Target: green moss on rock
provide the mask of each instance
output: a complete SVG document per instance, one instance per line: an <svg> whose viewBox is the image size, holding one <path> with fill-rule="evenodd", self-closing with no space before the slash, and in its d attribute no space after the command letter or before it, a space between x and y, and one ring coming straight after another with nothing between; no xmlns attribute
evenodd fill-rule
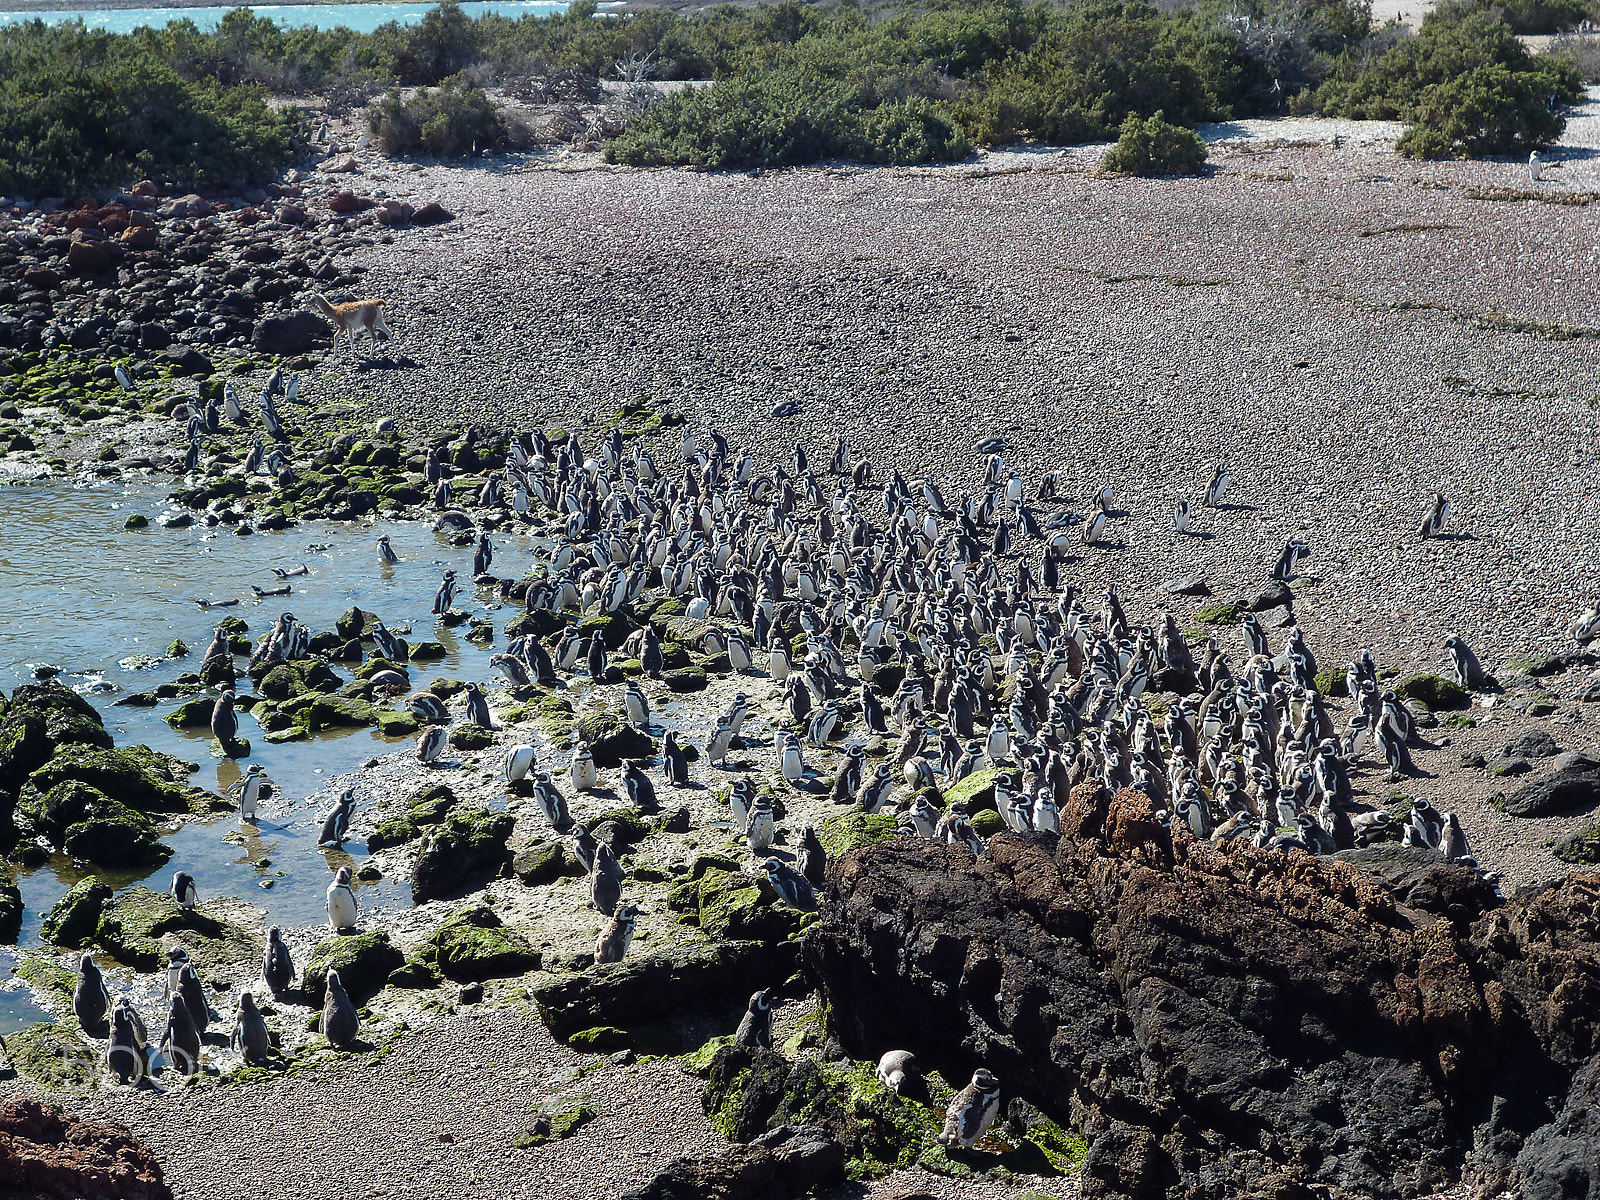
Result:
<svg viewBox="0 0 1600 1200"><path fill-rule="evenodd" d="M818 837L831 859L855 849L888 841L895 837L896 819L887 813L868 814L856 808L826 818L818 830Z"/></svg>
<svg viewBox="0 0 1600 1200"><path fill-rule="evenodd" d="M18 1073L31 1079L50 1091L84 1090L94 1086L97 1073L97 1048L88 1043L68 1026L51 1022L39 1022L7 1037L7 1050L11 1065Z"/></svg>
<svg viewBox="0 0 1600 1200"><path fill-rule="evenodd" d="M143 971L156 971L165 961L167 949L180 944L188 950L197 967L204 968L252 961L260 955L261 938L252 930L199 909L183 911L170 894L153 892L141 886L130 888L116 895L102 917L95 941L121 962Z"/></svg>
<svg viewBox="0 0 1600 1200"><path fill-rule="evenodd" d="M429 940L433 960L446 978L460 982L510 977L540 968L541 954L518 934L507 928L496 913L486 906L479 905L455 912L443 922Z"/></svg>
<svg viewBox="0 0 1600 1200"><path fill-rule="evenodd" d="M1396 692L1402 699L1419 701L1425 704L1432 710L1461 710L1470 708L1471 699L1467 691L1454 682L1434 674L1419 674L1406 679L1395 688Z"/></svg>
<svg viewBox="0 0 1600 1200"><path fill-rule="evenodd" d="M995 767L974 772L951 786L944 794L947 807L962 803L970 811L995 808L995 782L1001 771Z"/></svg>
<svg viewBox="0 0 1600 1200"><path fill-rule="evenodd" d="M330 936L319 943L305 969L303 988L314 1004L320 1007L326 992L326 976L330 969L337 970L341 981L354 1003L362 1005L384 987L393 972L402 966L406 958L392 943L386 930L371 930L359 934Z"/></svg>
<svg viewBox="0 0 1600 1200"><path fill-rule="evenodd" d="M75 885L57 901L43 921L41 933L44 939L51 944L78 950L94 943L104 911L111 904L112 889L93 876L89 876Z"/></svg>
<svg viewBox="0 0 1600 1200"><path fill-rule="evenodd" d="M1195 615L1196 622L1202 625L1229 625L1239 623L1242 617L1242 606L1229 602L1202 605Z"/></svg>

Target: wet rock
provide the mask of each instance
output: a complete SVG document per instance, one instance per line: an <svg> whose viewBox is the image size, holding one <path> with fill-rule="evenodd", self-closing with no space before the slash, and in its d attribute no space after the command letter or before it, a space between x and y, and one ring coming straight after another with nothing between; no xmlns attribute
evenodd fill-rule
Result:
<svg viewBox="0 0 1600 1200"><path fill-rule="evenodd" d="M85 699L57 682L50 681L18 687L0 713L0 790L17 790L32 772L45 764L58 749L64 746L111 748L113 741L92 705Z"/></svg>
<svg viewBox="0 0 1600 1200"><path fill-rule="evenodd" d="M1562 751L1548 731L1534 729L1523 732L1505 746L1503 753L1506 758L1534 759L1555 757Z"/></svg>
<svg viewBox="0 0 1600 1200"><path fill-rule="evenodd" d="M446 897L459 889L470 877L498 874L510 857L506 842L515 826L515 818L506 813L492 813L482 809L456 810L430 831L413 869L412 890L414 903L421 904L431 899Z"/></svg>
<svg viewBox="0 0 1600 1200"><path fill-rule="evenodd" d="M578 739L588 744L597 766L603 769L621 767L626 759L644 759L654 755L657 747L649 735L629 725L621 714L608 710L586 714L575 724L574 733Z"/></svg>
<svg viewBox="0 0 1600 1200"><path fill-rule="evenodd" d="M215 700L209 696L200 696L185 702L164 718L166 722L174 728L204 728L209 727L215 706Z"/></svg>
<svg viewBox="0 0 1600 1200"><path fill-rule="evenodd" d="M20 932L23 909L23 903L19 887L10 878L0 878L0 945L16 944Z"/></svg>
<svg viewBox="0 0 1600 1200"><path fill-rule="evenodd" d="M375 852L404 844L421 836L421 830L407 818L397 817L382 822L368 833L366 843L369 852Z"/></svg>
<svg viewBox="0 0 1600 1200"><path fill-rule="evenodd" d="M461 724L452 728L449 735L450 747L467 752L483 750L494 743L494 735L491 730L469 724Z"/></svg>
<svg viewBox="0 0 1600 1200"><path fill-rule="evenodd" d="M43 938L50 944L71 949L80 949L94 943L101 919L112 898L112 889L91 875L77 884L56 902L44 920L41 931Z"/></svg>
<svg viewBox="0 0 1600 1200"><path fill-rule="evenodd" d="M964 848L911 840L860 850L833 864L822 918L802 937L805 976L822 990L832 1030L852 1057L870 1059L891 1045L944 1057L960 1046L956 1075L982 1061L1016 1094L1089 1139L1082 1195L1295 1195L1306 1189L1365 1195L1418 1194L1456 1181L1470 1153L1474 1175L1497 1189L1516 1185L1520 1148L1585 1097L1581 1068L1600 1051L1600 988L1600 951L1589 932L1600 918L1600 878L1574 876L1529 898L1475 912L1492 901L1461 868L1404 861L1357 864L1229 845L1195 844L1181 824L1168 834L1145 796L1088 786L1073 790L1059 839L998 834L981 861ZM1592 1185L1580 1170L1575 1187L1523 1194L1584 1194Z"/></svg>
<svg viewBox="0 0 1600 1200"><path fill-rule="evenodd" d="M357 934L329 936L319 943L304 971L303 990L314 1006L321 1006L326 993L326 979L329 969L336 970L345 989L355 1003L361 1005L376 995L405 960L404 956L393 944L385 930L373 930Z"/></svg>
<svg viewBox="0 0 1600 1200"><path fill-rule="evenodd" d="M1557 769L1550 774L1520 787L1506 796L1501 807L1507 814L1518 817L1540 817L1568 811L1591 808L1600 803L1600 762L1576 756L1573 761L1562 763L1558 760Z"/></svg>
<svg viewBox="0 0 1600 1200"><path fill-rule="evenodd" d="M205 911L205 904L194 910L182 910L170 894L135 886L116 895L101 918L95 942L119 960L142 971L155 971L164 964L167 949L181 943L199 968L253 961L261 954L261 939L255 931Z"/></svg>
<svg viewBox="0 0 1600 1200"><path fill-rule="evenodd" d="M753 1144L735 1146L716 1156L675 1159L648 1183L622 1194L621 1200L795 1200L832 1187L845 1179L846 1148L826 1131L816 1127L783 1125ZM909 1193L904 1200L915 1200Z"/></svg>
<svg viewBox="0 0 1600 1200"><path fill-rule="evenodd" d="M429 939L431 957L444 977L457 982L513 977L540 968L541 955L519 935L506 927L497 914L486 906L479 905L454 913L444 921Z"/></svg>
<svg viewBox="0 0 1600 1200"><path fill-rule="evenodd" d="M408 816L411 822L419 826L435 825L444 820L459 802L455 792L448 784L441 783L426 789L408 801Z"/></svg>
<svg viewBox="0 0 1600 1200"><path fill-rule="evenodd" d="M699 666L688 666L662 672L662 682L674 693L684 694L697 692L705 689L709 685L705 669Z"/></svg>
<svg viewBox="0 0 1600 1200"><path fill-rule="evenodd" d="M252 333L252 345L257 352L268 354L291 355L304 354L316 348L330 345L334 329L319 316L303 310L288 314L268 316L257 322Z"/></svg>
<svg viewBox="0 0 1600 1200"><path fill-rule="evenodd" d="M14 817L18 830L64 848L70 835L86 857L92 852L113 854L104 862L133 863L159 860L163 855L150 820L150 814L190 813L205 814L231 807L226 800L187 785L189 765L143 746L114 749L68 747L30 775L18 793ZM115 822L130 842L125 847L116 844L118 830L106 827L105 822Z"/></svg>
<svg viewBox="0 0 1600 1200"><path fill-rule="evenodd" d="M87 1200L171 1200L172 1193L164 1181L162 1169L151 1151L125 1128L108 1122L82 1120L40 1100L17 1097L0 1106L0 1178L5 1178L8 1193L22 1200L45 1200L56 1197L80 1197Z"/></svg>
<svg viewBox="0 0 1600 1200"><path fill-rule="evenodd" d="M707 870L699 877L674 888L669 897L668 906L682 914L682 919L716 940L743 940L776 943L796 937L814 918L814 914L804 913L783 906L765 879L735 871Z"/></svg>
<svg viewBox="0 0 1600 1200"><path fill-rule="evenodd" d="M358 607L352 606L336 619L335 628L340 637L347 639L361 637L373 615L366 613Z"/></svg>
<svg viewBox="0 0 1600 1200"><path fill-rule="evenodd" d="M537 840L519 850L513 860L512 869L519 880L527 886L542 886L553 882L565 875L584 875L582 866L561 843L553 840Z"/></svg>
<svg viewBox="0 0 1600 1200"><path fill-rule="evenodd" d="M623 1028L670 1018L691 1008L712 1003L735 1004L740 1008L754 991L781 982L794 970L795 952L793 944L770 945L753 942L726 942L713 945L684 945L662 953L628 958L620 963L598 965L580 973L545 982L534 989L534 999L541 1018L557 1038L564 1039L579 1031L604 1026Z"/></svg>

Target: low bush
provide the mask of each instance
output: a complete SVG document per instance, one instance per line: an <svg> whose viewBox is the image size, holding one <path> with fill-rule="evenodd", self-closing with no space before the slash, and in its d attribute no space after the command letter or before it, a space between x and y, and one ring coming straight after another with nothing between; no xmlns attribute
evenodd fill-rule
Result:
<svg viewBox="0 0 1600 1200"><path fill-rule="evenodd" d="M368 124L376 144L388 157L422 154L445 158L457 158L475 155L484 150L505 147L510 142L509 131L492 100L481 87L458 75L447 79L438 88L420 88L406 97L396 88L368 107Z"/></svg>
<svg viewBox="0 0 1600 1200"><path fill-rule="evenodd" d="M1123 122L1118 140L1101 162L1104 170L1141 176L1164 176L1199 173L1207 157L1207 150L1203 142L1193 130L1168 123L1162 111L1144 119L1131 114Z"/></svg>

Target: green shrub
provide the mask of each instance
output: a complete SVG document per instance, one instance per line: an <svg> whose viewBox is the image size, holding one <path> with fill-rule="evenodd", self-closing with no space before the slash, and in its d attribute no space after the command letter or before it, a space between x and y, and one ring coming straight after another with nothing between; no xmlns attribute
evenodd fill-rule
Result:
<svg viewBox="0 0 1600 1200"><path fill-rule="evenodd" d="M1206 147L1195 131L1166 122L1164 112L1159 111L1145 119L1130 114L1122 124L1118 140L1101 162L1104 170L1143 176L1162 176L1198 173L1207 157Z"/></svg>
<svg viewBox="0 0 1600 1200"><path fill-rule="evenodd" d="M458 76L446 79L437 89L420 88L404 99L396 88L368 107L368 125L378 146L388 156L423 154L448 158L463 157L508 144L509 132L496 107L482 88Z"/></svg>
<svg viewBox="0 0 1600 1200"><path fill-rule="evenodd" d="M1404 120L1414 125L1396 146L1403 153L1426 157L1517 153L1558 139L1566 122L1545 104L1548 97L1571 103L1582 94L1577 69L1569 58L1531 55L1503 21L1459 4L1448 4L1429 12L1416 36L1403 38L1379 55L1344 55L1317 95L1318 106L1329 115L1366 119Z"/></svg>
<svg viewBox="0 0 1600 1200"><path fill-rule="evenodd" d="M1573 28L1596 17L1598 8L1589 0L1476 0L1475 7L1482 11L1497 15L1518 35L1549 35Z"/></svg>

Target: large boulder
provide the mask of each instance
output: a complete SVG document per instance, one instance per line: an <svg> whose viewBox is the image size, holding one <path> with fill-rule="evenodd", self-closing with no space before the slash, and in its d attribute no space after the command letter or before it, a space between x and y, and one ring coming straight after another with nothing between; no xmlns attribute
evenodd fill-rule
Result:
<svg viewBox="0 0 1600 1200"><path fill-rule="evenodd" d="M107 1122L80 1119L36 1099L18 1097L0 1105L0 1175L6 1196L24 1200L53 1200L62 1196L90 1200L171 1200L172 1192L164 1181L161 1167L150 1150L124 1127Z"/></svg>
<svg viewBox="0 0 1600 1200"><path fill-rule="evenodd" d="M620 1200L796 1200L845 1181L845 1146L817 1127L783 1125L749 1145L737 1145L715 1156L677 1158L645 1185L622 1194ZM907 1193L907 1200L923 1193Z"/></svg>
<svg viewBox="0 0 1600 1200"><path fill-rule="evenodd" d="M32 772L45 764L59 748L66 745L109 749L114 744L111 735L105 731L100 716L87 700L55 681L18 687L0 712L0 790L17 790Z"/></svg>
<svg viewBox="0 0 1600 1200"><path fill-rule="evenodd" d="M510 857L507 841L515 826L515 818L506 813L494 813L481 809L453 810L430 831L413 868L412 889L414 903L418 904L453 894L470 878L496 875Z"/></svg>
<svg viewBox="0 0 1600 1200"><path fill-rule="evenodd" d="M253 333L253 346L259 353L297 356L331 343L334 330L323 318L307 311L299 311L288 314L269 316L256 323Z"/></svg>
<svg viewBox="0 0 1600 1200"><path fill-rule="evenodd" d="M1556 770L1540 779L1527 783L1506 795L1501 806L1508 815L1520 817L1542 817L1564 812L1593 808L1600 803L1600 763L1581 754L1558 759Z"/></svg>
<svg viewBox="0 0 1600 1200"><path fill-rule="evenodd" d="M430 957L444 977L457 981L476 981L520 975L541 966L541 954L518 934L507 928L493 909L480 905L455 912L443 922L430 938L427 946Z"/></svg>
<svg viewBox="0 0 1600 1200"><path fill-rule="evenodd" d="M325 996L327 974L330 969L337 970L342 984L355 1003L364 1004L386 984L391 974L403 964L405 957L382 929L357 934L330 936L319 943L305 969L302 988L312 1004L320 1007Z"/></svg>
<svg viewBox="0 0 1600 1200"><path fill-rule="evenodd" d="M1015 1094L1080 1131L1089 1143L1082 1195L1223 1197L1321 1192L1381 1197L1421 1194L1471 1175L1486 1187L1522 1186L1525 1195L1595 1195L1600 1175L1560 1155L1585 1128L1587 1070L1600 1047L1600 876L1577 876L1504 906L1474 889L1450 863L1363 864L1191 840L1185 826L1164 827L1143 794L1081 785L1063 807L1062 837L997 835L980 861L964 847L912 840L858 850L830 866L831 891L821 919L802 938L804 972L823 992L833 1031L852 1057L873 1059L889 1047L909 1048L957 1078L981 1061Z"/></svg>

